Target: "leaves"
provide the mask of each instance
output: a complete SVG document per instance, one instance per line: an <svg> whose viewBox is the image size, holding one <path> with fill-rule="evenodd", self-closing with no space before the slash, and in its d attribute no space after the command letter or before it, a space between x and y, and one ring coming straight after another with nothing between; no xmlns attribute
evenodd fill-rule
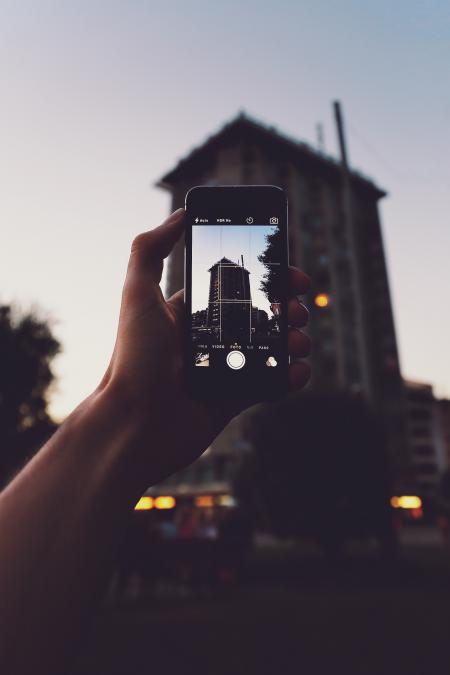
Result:
<svg viewBox="0 0 450 675"><path fill-rule="evenodd" d="M254 408L251 415L247 415L245 434L253 449L244 456L235 481L235 487L241 503L260 525L267 526L279 536L310 536L325 547L337 546L345 537L363 535L388 536L390 525L389 507L390 477L383 431L378 421L362 400L346 394L303 394L293 396L282 402Z"/></svg>
<svg viewBox="0 0 450 675"><path fill-rule="evenodd" d="M265 266L266 271L261 281L260 289L266 296L270 303L280 302L282 293L281 282L278 265L273 263L279 263L282 259L282 236L280 228L276 227L272 233L266 235L266 249L258 256L258 260Z"/></svg>
<svg viewBox="0 0 450 675"><path fill-rule="evenodd" d="M60 352L60 344L52 334L49 324L31 313L20 316L16 315L11 306L3 305L0 309L0 483L4 482L23 462L28 456L38 448L56 427L47 412L47 391L55 378L51 368L51 360Z"/></svg>

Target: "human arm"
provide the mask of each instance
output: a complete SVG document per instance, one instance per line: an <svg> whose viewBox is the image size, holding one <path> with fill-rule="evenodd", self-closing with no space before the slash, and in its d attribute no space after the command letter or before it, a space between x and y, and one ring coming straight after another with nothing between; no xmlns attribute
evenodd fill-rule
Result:
<svg viewBox="0 0 450 675"><path fill-rule="evenodd" d="M26 675L30 673L61 674L78 642L102 588L122 525L127 515L146 488L191 462L202 453L237 410L191 401L184 392L182 381L182 295L177 294L165 302L159 286L163 262L183 230L183 210L178 210L160 227L137 237L133 245L123 293L117 338L111 362L99 386L69 417L58 431L0 495L0 586L1 590L0 627L0 661L7 675ZM295 356L305 356L309 346L307 337L294 328L289 333L290 352ZM292 388L300 388L308 378L308 367L300 362L291 365L290 375ZM306 323L306 311L294 297L289 304L290 324L297 326ZM308 283L300 272L291 272L293 294L305 292Z"/></svg>

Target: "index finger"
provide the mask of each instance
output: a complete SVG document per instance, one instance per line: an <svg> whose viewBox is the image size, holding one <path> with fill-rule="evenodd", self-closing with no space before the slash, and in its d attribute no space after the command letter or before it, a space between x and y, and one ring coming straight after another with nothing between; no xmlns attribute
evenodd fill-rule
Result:
<svg viewBox="0 0 450 675"><path fill-rule="evenodd" d="M306 293L310 289L311 283L310 278L303 272L296 267L290 266L289 269L289 292L290 296L301 295Z"/></svg>

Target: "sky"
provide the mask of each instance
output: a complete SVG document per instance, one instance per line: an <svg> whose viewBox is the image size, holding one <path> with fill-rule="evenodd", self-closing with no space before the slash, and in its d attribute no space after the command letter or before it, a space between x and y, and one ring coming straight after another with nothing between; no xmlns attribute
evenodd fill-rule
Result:
<svg viewBox="0 0 450 675"><path fill-rule="evenodd" d="M318 121L324 125L326 152L337 154L331 104L337 97L343 104L351 166L371 176L389 195L380 205L403 374L433 384L438 395L450 396L449 314L450 189L450 7L447 1L356 2L229 0L225 3L144 0L100 1L3 0L0 6L0 303L14 302L23 312L33 308L50 321L63 349L54 366L58 382L51 395L50 412L60 419L96 387L109 361L115 337L121 292L131 241L136 234L157 225L169 211L169 195L154 186L156 181L193 147L241 110L314 146Z"/></svg>
<svg viewBox="0 0 450 675"><path fill-rule="evenodd" d="M271 316L270 304L266 296L260 289L261 281L267 271L265 266L258 260L258 256L263 252L267 245L266 236L274 232L277 226L255 225L249 226L245 225L207 226L209 225L193 226L192 243L192 311L198 311L208 307L210 275L209 270L212 265L224 257L241 265L241 256L243 256L244 266L250 273L249 279L252 305L267 312Z"/></svg>

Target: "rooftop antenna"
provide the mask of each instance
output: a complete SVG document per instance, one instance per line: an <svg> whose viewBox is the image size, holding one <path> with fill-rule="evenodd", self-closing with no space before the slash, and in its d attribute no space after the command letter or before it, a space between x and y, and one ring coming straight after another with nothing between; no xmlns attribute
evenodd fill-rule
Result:
<svg viewBox="0 0 450 675"><path fill-rule="evenodd" d="M319 122L316 126L317 148L320 153L324 153L325 151L324 131L323 124Z"/></svg>
<svg viewBox="0 0 450 675"><path fill-rule="evenodd" d="M242 267L244 267L244 263L243 256L241 253L241 257Z"/></svg>

